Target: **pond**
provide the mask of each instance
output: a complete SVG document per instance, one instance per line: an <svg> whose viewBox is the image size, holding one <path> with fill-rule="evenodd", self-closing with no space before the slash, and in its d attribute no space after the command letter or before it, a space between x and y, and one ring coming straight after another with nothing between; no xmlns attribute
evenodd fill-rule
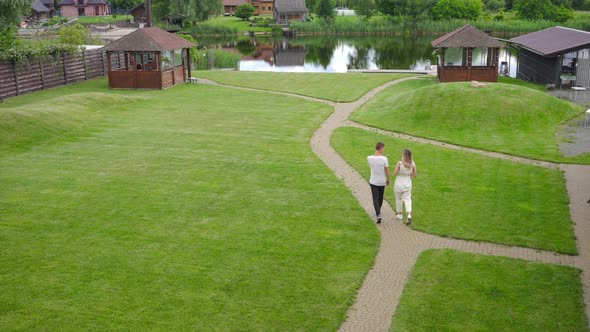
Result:
<svg viewBox="0 0 590 332"><path fill-rule="evenodd" d="M430 43L435 37L368 36L358 37L343 37L325 36L323 37L300 37L296 39L275 39L268 37L256 37L236 39L199 40L200 46L221 48L234 53L240 54L239 70L244 71L303 72L346 72L350 70L398 69L423 70L430 64L436 65L437 57ZM500 56L501 70L512 77L516 76L516 50L501 49Z"/></svg>

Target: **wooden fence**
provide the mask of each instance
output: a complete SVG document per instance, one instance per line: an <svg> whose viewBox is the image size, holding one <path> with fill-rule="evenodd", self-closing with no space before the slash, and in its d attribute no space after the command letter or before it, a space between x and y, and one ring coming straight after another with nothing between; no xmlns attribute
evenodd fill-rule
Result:
<svg viewBox="0 0 590 332"><path fill-rule="evenodd" d="M91 50L72 54L67 54L57 57L50 57L34 59L26 63L0 62L0 98L7 98L41 90L74 83L105 76L107 74L106 55L102 50ZM125 59L114 57L113 62L123 61Z"/></svg>

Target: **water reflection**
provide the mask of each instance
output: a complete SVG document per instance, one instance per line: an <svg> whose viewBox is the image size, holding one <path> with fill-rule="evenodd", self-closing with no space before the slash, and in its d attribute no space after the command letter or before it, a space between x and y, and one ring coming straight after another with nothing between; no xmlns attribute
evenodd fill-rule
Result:
<svg viewBox="0 0 590 332"><path fill-rule="evenodd" d="M428 65L437 63L437 58L431 45L432 37L407 37L391 36L369 37L332 37L301 37L293 40L265 38L250 38L246 39L203 42L200 43L209 47L220 47L240 54L239 70L246 71L304 72L345 72L352 69L401 69L424 70ZM516 74L516 59L515 55L503 49L500 54L500 62L506 62L505 71L512 76Z"/></svg>

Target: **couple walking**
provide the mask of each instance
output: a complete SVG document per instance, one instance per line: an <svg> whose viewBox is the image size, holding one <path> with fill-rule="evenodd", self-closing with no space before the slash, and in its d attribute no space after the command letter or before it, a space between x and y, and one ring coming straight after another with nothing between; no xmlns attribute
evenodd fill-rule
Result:
<svg viewBox="0 0 590 332"><path fill-rule="evenodd" d="M412 202L411 198L412 182L411 177L415 177L417 174L416 166L412 159L412 154L410 150L404 148L401 160L397 162L393 174L396 178L394 184L394 191L396 203L396 216L398 220L403 220L402 209L402 202L405 206L407 216L405 224L410 224L412 220ZM373 203L375 209L378 225L382 219L381 212L381 207L383 202L385 189L390 183L390 176L388 160L383 154L385 145L381 142L377 142L375 154L367 157L371 172L369 183L371 188Z"/></svg>

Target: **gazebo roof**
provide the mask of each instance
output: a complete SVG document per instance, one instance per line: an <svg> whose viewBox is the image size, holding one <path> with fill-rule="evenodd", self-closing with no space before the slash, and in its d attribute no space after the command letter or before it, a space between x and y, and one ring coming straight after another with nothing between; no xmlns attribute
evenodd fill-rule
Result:
<svg viewBox="0 0 590 332"><path fill-rule="evenodd" d="M147 28L139 29L132 33L117 40L103 47L107 51L125 51L138 52L142 51L146 52L153 51L158 52L193 47L197 45L173 34L156 27L151 27Z"/></svg>
<svg viewBox="0 0 590 332"><path fill-rule="evenodd" d="M540 55L547 56L564 53L567 51L590 46L590 32L557 26L513 38L509 42L515 43Z"/></svg>
<svg viewBox="0 0 590 332"><path fill-rule="evenodd" d="M38 13L41 13L50 12L50 9L45 6L41 0L35 0L32 5L32 10L33 10Z"/></svg>
<svg viewBox="0 0 590 332"><path fill-rule="evenodd" d="M474 48L478 47L497 48L503 47L504 44L492 37L469 24L466 25L432 41L432 46L438 48Z"/></svg>
<svg viewBox="0 0 590 332"><path fill-rule="evenodd" d="M308 10L305 4L304 0L275 0L275 7L278 12L285 13L308 13Z"/></svg>

